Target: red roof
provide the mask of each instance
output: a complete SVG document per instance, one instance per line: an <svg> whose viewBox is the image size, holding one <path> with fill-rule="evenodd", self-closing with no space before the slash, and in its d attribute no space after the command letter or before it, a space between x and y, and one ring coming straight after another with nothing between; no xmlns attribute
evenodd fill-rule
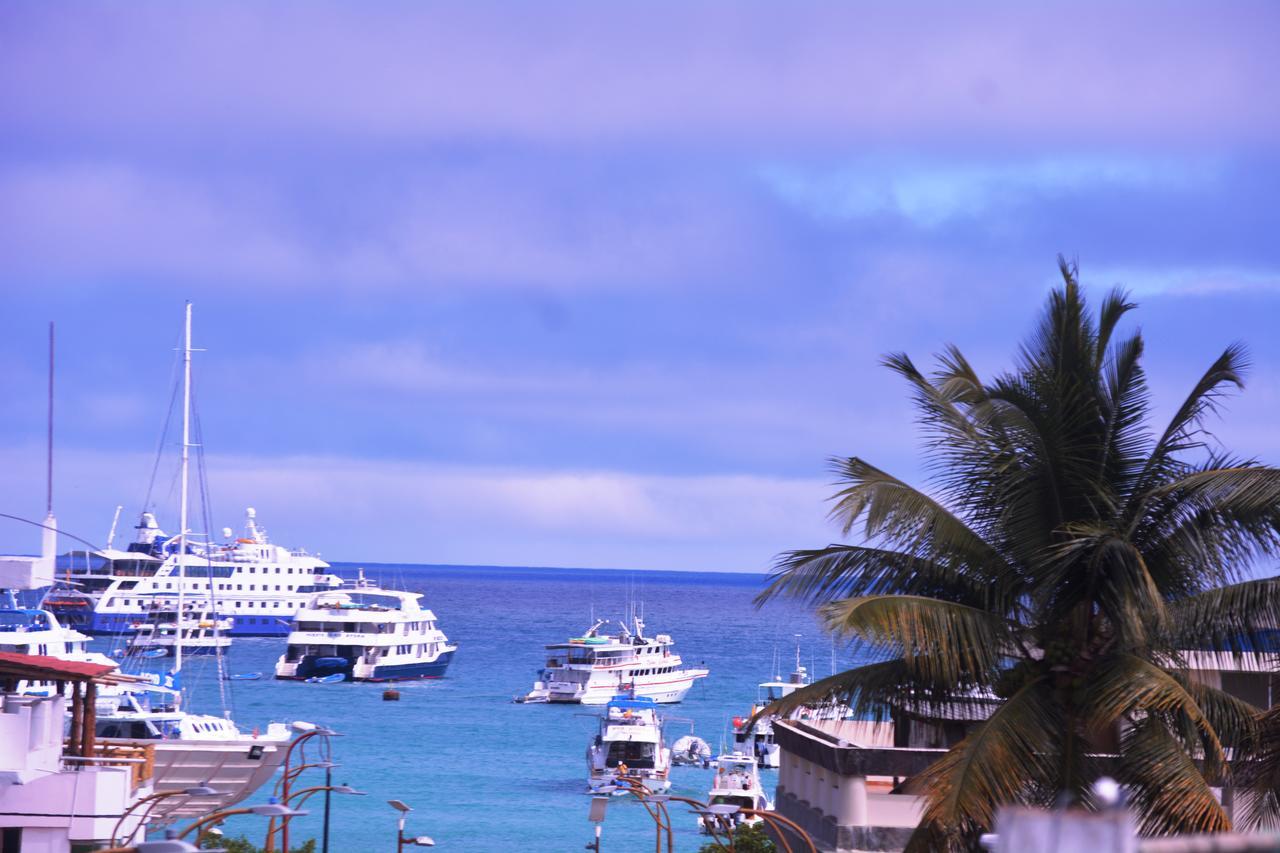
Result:
<svg viewBox="0 0 1280 853"><path fill-rule="evenodd" d="M108 665L65 660L50 656L0 652L0 677L16 678L28 680L103 681L132 680L127 676L111 675L117 668L113 665Z"/></svg>

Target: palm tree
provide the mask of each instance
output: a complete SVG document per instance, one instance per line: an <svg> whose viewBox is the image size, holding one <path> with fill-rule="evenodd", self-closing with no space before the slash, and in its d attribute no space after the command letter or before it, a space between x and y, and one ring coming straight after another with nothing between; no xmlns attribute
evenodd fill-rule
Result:
<svg viewBox="0 0 1280 853"><path fill-rule="evenodd" d="M1052 293L1037 330L1019 350L1014 369L984 383L954 346L938 357L938 371L927 377L902 353L884 361L911 385L925 434L929 489L918 489L856 457L833 460L840 487L831 513L847 535L860 525L862 542L783 554L759 603L783 594L813 602L830 628L849 637L869 664L832 676L793 694L770 712L837 698L864 715L938 720L976 697L993 697L994 711L916 781L927 796L924 817L909 850L967 849L992 823L999 804L1049 804L1064 791L1088 803L1088 787L1105 769L1125 783L1145 834L1225 831L1231 823L1211 789L1230 778L1232 760L1263 743L1258 708L1189 676L1184 651L1213 648L1229 654L1257 648L1280 622L1280 583L1251 579L1253 564L1280 551L1280 471L1211 447L1203 424L1247 367L1242 347L1232 345L1209 367L1161 433L1151 431L1141 335L1117 336L1119 322L1134 306L1119 289L1108 294L1095 314L1087 308L1074 265L1058 258L1064 285ZM1255 798L1254 820L1274 819L1276 798Z"/></svg>

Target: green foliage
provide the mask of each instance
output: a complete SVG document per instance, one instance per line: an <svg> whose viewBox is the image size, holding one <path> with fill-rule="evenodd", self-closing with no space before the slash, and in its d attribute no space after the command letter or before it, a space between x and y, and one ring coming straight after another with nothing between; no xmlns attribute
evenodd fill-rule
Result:
<svg viewBox="0 0 1280 853"><path fill-rule="evenodd" d="M224 849L230 853L264 853L263 848L255 844L247 837L243 835L236 837L223 837L208 835L200 843L201 849ZM299 846L292 847L291 853L317 853L317 841L313 839L308 839Z"/></svg>
<svg viewBox="0 0 1280 853"><path fill-rule="evenodd" d="M777 853L778 848L758 824L738 827L733 833L734 853ZM718 845L713 840L701 846L698 853L724 853L724 848Z"/></svg>
<svg viewBox="0 0 1280 853"><path fill-rule="evenodd" d="M1008 803L1048 805L1064 790L1087 802L1099 751L1118 753L1116 766L1146 833L1213 832L1231 827L1212 790L1230 777L1229 753L1242 769L1234 782L1254 784L1247 823L1273 826L1280 822L1280 710L1268 714L1190 677L1185 652L1213 648L1234 652L1266 647L1266 634L1280 622L1280 580L1251 580L1253 568L1280 552L1280 470L1230 455L1207 437L1206 418L1217 413L1224 394L1241 385L1247 361L1240 346L1230 346L1210 366L1164 428L1152 427L1141 335L1119 336L1119 323L1134 307L1120 291L1109 293L1095 313L1086 304L1074 266L1060 259L1063 286L1051 294L1039 325L1017 354L1012 370L984 381L955 347L946 349L929 375L900 353L884 360L911 387L925 436L926 488L916 488L856 457L836 460L832 518L861 541L784 554L759 602L783 595L815 604L827 625L879 661L822 680L770 707L775 712L821 701L841 701L876 719L906 715L931 723L970 718L975 703L993 712L915 782L928 801L912 850L964 850L991 827L997 806Z"/></svg>

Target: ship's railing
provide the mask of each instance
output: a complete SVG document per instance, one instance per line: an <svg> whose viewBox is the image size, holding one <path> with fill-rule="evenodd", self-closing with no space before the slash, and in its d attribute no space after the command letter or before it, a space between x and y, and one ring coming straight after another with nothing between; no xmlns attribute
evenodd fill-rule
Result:
<svg viewBox="0 0 1280 853"><path fill-rule="evenodd" d="M64 755L62 761L70 769L79 769L85 766L115 766L128 767L131 772L131 783L135 790L153 778L155 765L153 745L118 744L112 743L95 743L93 756L80 756Z"/></svg>

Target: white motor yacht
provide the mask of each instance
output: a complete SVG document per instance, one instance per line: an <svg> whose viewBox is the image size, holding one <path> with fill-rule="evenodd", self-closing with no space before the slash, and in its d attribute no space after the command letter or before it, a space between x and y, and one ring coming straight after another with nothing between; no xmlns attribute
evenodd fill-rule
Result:
<svg viewBox="0 0 1280 853"><path fill-rule="evenodd" d="M664 742L662 724L654 700L645 698L615 698L608 702L599 723L599 730L587 750L588 784L591 790L616 784L619 776L638 778L651 791L664 791L671 785L668 776L671 763L671 751Z"/></svg>
<svg viewBox="0 0 1280 853"><path fill-rule="evenodd" d="M147 657L173 657L177 647L180 643L186 655L205 655L223 652L231 645L232 619L215 617L204 609L188 608L179 621L177 611L156 611L147 622L138 624L126 647L127 654L137 654Z"/></svg>
<svg viewBox="0 0 1280 853"><path fill-rule="evenodd" d="M766 794L762 786L757 763L754 757L738 752L720 755L716 760L717 771L707 798L708 805L729 805L757 811L772 811L773 804ZM736 824L755 824L763 819L756 816L737 813L721 819ZM703 832L707 830L706 821L713 820L710 816L698 819Z"/></svg>
<svg viewBox="0 0 1280 853"><path fill-rule="evenodd" d="M534 703L543 702L603 705L619 695L650 699L659 703L680 702L695 682L709 674L706 668L686 667L673 647L674 642L668 633L646 638L643 619L633 615L630 626L619 621L617 633L605 632L606 620L597 621L583 636L545 647L551 653L532 690L516 701Z"/></svg>
<svg viewBox="0 0 1280 853"><path fill-rule="evenodd" d="M457 647L449 643L432 610L420 608L421 594L382 589L364 579L363 570L352 587L316 594L294 619L286 651L279 659L274 670L277 679L324 680L382 681L443 677Z"/></svg>

